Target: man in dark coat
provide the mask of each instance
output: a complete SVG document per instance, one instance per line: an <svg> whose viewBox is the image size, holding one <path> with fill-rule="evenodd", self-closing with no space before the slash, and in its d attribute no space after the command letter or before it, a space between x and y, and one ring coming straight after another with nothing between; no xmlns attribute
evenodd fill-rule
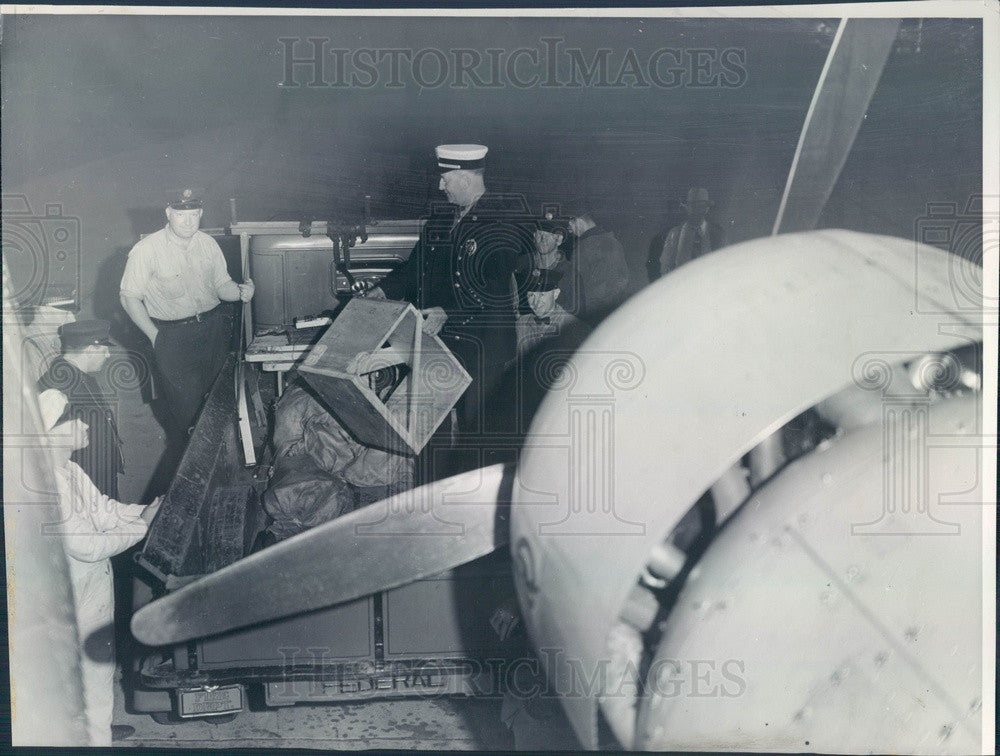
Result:
<svg viewBox="0 0 1000 756"><path fill-rule="evenodd" d="M113 499L118 499L118 475L124 468L120 438L111 401L114 395L102 388L96 377L109 359L109 322L101 320L86 320L63 324L59 330L62 354L55 358L38 382L38 390L57 389L68 398L68 419L81 419L89 428L89 445L73 452L71 459L85 471L101 493Z"/></svg>
<svg viewBox="0 0 1000 756"><path fill-rule="evenodd" d="M485 145L440 145L436 150L441 188L449 203L433 207L418 244L404 264L387 275L368 295L411 302L425 314L424 332L439 335L474 380L459 403L459 431L466 435L488 435L503 432L504 412L493 412L492 401L505 367L516 355L515 311L516 291L512 276L524 267L530 269L533 223L523 196L488 193L484 183Z"/></svg>
<svg viewBox="0 0 1000 756"><path fill-rule="evenodd" d="M654 236L649 248L647 263L647 271L650 283L693 259L726 246L722 227L708 220L707 215L713 204L706 189L700 188L691 188L687 195L687 203L681 203L688 217L682 224L661 232Z"/></svg>
<svg viewBox="0 0 1000 756"><path fill-rule="evenodd" d="M571 216L568 222L568 229L573 238L567 258L568 272L561 285L560 305L593 328L608 314L622 303L628 295L629 269L623 246L612 231L601 226L597 221L598 214L591 203L581 200L569 208Z"/></svg>

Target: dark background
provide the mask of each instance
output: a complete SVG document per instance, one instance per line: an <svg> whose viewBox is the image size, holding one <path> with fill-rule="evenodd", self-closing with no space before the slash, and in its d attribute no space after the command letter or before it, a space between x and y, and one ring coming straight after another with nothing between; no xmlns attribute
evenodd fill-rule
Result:
<svg viewBox="0 0 1000 756"><path fill-rule="evenodd" d="M166 191L192 184L207 189L204 227L229 223L229 198L236 198L240 220L291 218L304 213L347 220L360 217L364 194L372 194L376 218L415 218L437 194L431 153L438 142L479 142L489 145L488 184L493 189L524 192L532 206L565 201L581 192L595 198L628 251L635 289L643 283L646 247L659 226L679 220L679 203L690 185L706 186L717 203L714 214L733 242L769 234L804 118L837 23L812 19L434 19L8 16L2 20L2 162L5 211L12 195L24 195L36 217L51 203L80 220L82 312L121 320L116 293L126 252L140 235L162 227ZM928 203L956 203L960 210L981 188L982 136L982 38L980 21L965 19L906 20L850 157L819 224L910 237ZM386 87L386 65L375 87L287 87L281 36L302 38L295 55L307 56L306 37L328 38L328 48L458 49L546 49L541 39L556 36L591 60L599 47L609 48L613 74L631 48L643 63L656 48L745 50L745 81L736 87L581 87L421 88L405 73L403 88ZM312 79L308 70L295 69L301 85Z"/></svg>

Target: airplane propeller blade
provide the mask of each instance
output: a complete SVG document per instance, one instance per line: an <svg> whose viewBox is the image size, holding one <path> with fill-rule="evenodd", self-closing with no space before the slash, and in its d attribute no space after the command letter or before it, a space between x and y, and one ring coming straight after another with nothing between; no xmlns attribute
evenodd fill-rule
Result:
<svg viewBox="0 0 1000 756"><path fill-rule="evenodd" d="M498 465L473 470L390 497L269 547L190 584L140 609L132 618L131 629L138 641L153 646L177 643L337 604L437 574L487 554L508 542L509 506L515 468Z"/></svg>

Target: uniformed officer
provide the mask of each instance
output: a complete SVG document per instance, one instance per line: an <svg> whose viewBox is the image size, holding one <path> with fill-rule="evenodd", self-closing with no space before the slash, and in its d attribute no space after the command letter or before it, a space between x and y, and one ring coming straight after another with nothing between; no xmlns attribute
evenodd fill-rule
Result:
<svg viewBox="0 0 1000 756"><path fill-rule="evenodd" d="M251 301L255 288L251 279L239 285L230 278L221 249L213 238L199 230L203 204L196 190L185 189L172 197L166 209L167 226L143 239L131 249L121 284L121 304L130 317L152 343L156 362L163 380L163 392L177 431L184 436L194 423L204 397L225 361L230 331L230 320L221 310L220 302Z"/></svg>
<svg viewBox="0 0 1000 756"><path fill-rule="evenodd" d="M534 226L523 196L494 194L486 190L484 177L487 146L458 144L436 147L437 166L441 173L439 185L449 204L433 207L418 244L406 262L385 277L369 295L413 302L426 314L424 332L438 333L474 379L460 406L460 431L469 434L487 434L499 432L490 403L506 365L516 356L514 272L531 264L532 234Z"/></svg>
<svg viewBox="0 0 1000 756"><path fill-rule="evenodd" d="M38 381L38 390L56 389L67 397L69 420L80 420L90 427L90 445L73 452L71 459L85 471L101 493L114 499L118 497L118 475L124 468L120 439L114 413L110 404L111 393L103 389L96 377L110 358L109 322L101 320L83 320L64 324L59 329L61 351Z"/></svg>

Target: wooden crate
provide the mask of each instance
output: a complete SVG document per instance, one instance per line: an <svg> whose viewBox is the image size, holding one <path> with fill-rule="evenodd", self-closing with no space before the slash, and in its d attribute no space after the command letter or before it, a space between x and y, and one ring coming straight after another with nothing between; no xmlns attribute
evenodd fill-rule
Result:
<svg viewBox="0 0 1000 756"><path fill-rule="evenodd" d="M354 298L343 310L301 363L299 370L341 423L363 444L404 453L419 453L471 383L471 378L440 338L422 333L422 316L411 304L396 301ZM396 365L404 377L389 394L380 398L371 385L371 374Z"/></svg>

